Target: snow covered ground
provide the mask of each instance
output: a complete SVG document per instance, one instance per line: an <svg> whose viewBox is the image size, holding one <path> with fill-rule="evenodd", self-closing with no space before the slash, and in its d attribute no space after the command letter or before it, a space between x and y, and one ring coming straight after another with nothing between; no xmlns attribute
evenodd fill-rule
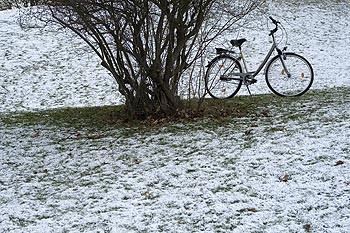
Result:
<svg viewBox="0 0 350 233"><path fill-rule="evenodd" d="M46 125L0 127L1 142L0 147L0 232L276 232L308 232L303 229L310 226L311 232L350 232L350 123L348 119L350 114L349 93L345 90L333 93L329 93L318 99L305 96L286 103L279 98L274 99L277 103L266 106L270 111L268 117L256 116L234 119L226 124L219 124L209 121L183 125L179 124L152 130L118 129L110 127L102 131L96 131L90 128L57 127Z"/></svg>
<svg viewBox="0 0 350 233"><path fill-rule="evenodd" d="M277 232L307 232L310 226L310 232L350 232L350 121L349 89L345 88L315 99L306 96L284 104L284 99L276 98L277 103L266 107L270 110L269 117L250 117L235 119L225 125L216 125L212 122L170 126L145 132L128 129L107 128L104 132L97 132L89 128L66 128L43 125L9 126L0 121L0 232ZM77 40L60 32L33 28L28 31L21 30L12 17L17 13L13 11L0 12L0 114L14 111L42 109L67 106L83 106L117 104L119 98L107 73L98 66L98 60ZM347 74L350 65L347 54L350 49L349 3L338 1L329 3L312 1L308 4L278 4L274 0L269 7L270 13L284 22L289 34L290 50L303 54L313 65L316 73L313 89L322 89L341 86L350 87L350 80ZM246 48L253 67L263 54L253 55L257 49L265 51L268 47L266 19L227 37L243 36L249 38ZM266 85L262 81L252 88L254 93L268 92ZM337 161L345 162L335 167Z"/></svg>
<svg viewBox="0 0 350 233"><path fill-rule="evenodd" d="M66 34L53 29L30 28L26 30L21 29L16 19L17 11L1 11L0 18L0 112L6 111L27 110L72 106L111 105L121 102L112 78L100 65L99 61L80 40ZM270 7L266 10L267 15L260 15L257 20L246 25L242 29L227 34L211 49L212 53L208 55L207 61L215 56L214 51L215 46L229 47L229 39L245 36L248 40L244 47L251 69L256 68L263 59L270 46L268 33L272 25L266 16L271 15L282 22L288 31L289 45L288 50L302 54L312 63L315 73L315 82L312 89L324 88L336 86L350 86L350 80L347 73L350 68L347 53L350 49L349 10L349 4L345 1L312 1L308 4L298 3L290 4L281 2L277 1L270 1ZM262 75L257 85L252 86L253 93L265 93L269 92ZM239 94L246 94L244 88Z"/></svg>

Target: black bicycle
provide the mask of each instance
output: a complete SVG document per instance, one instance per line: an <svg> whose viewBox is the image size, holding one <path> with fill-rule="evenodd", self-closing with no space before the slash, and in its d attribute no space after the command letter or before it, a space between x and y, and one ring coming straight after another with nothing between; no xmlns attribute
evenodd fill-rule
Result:
<svg viewBox="0 0 350 233"><path fill-rule="evenodd" d="M205 85L207 93L213 98L230 98L237 94L243 83L251 94L248 86L257 82L256 77L266 65L265 74L266 83L270 90L277 95L286 97L301 96L309 90L313 82L314 74L312 66L305 58L300 55L286 51L287 48L279 49L275 39L275 34L279 28L285 30L281 23L270 17L275 27L268 36L272 36L273 41L272 46L265 58L256 71L248 72L247 65L242 49L242 44L248 40L245 39L231 40L232 46L239 48L239 56L233 51L220 48L216 48L217 56L209 63L205 77ZM270 59L275 50L277 55Z"/></svg>

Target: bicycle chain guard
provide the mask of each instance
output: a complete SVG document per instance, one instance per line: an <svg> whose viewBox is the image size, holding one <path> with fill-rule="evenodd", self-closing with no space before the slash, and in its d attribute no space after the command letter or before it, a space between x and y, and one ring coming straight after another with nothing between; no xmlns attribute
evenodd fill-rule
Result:
<svg viewBox="0 0 350 233"><path fill-rule="evenodd" d="M243 78L243 81L244 85L248 86L256 83L257 82L257 78L256 80L252 75L247 75L247 76Z"/></svg>

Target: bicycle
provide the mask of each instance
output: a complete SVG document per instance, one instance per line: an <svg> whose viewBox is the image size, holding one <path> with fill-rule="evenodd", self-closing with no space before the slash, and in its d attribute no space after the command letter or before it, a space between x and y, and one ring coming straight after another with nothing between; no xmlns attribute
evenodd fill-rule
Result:
<svg viewBox="0 0 350 233"><path fill-rule="evenodd" d="M234 51L221 48L216 48L216 53L219 55L209 62L205 76L205 87L208 94L213 98L223 99L232 97L236 95L243 84L246 86L250 95L249 86L257 82L255 78L265 66L265 79L268 87L275 95L286 97L301 96L309 90L313 82L314 74L311 64L303 56L290 52L286 52L287 47L284 47L281 51L275 38L275 34L278 30L279 26L285 31L283 25L278 21L271 17L269 17L276 27L270 31L269 36L272 36L272 45L270 50L267 54L265 58L256 71L250 72L248 70L246 61L242 49L242 45L248 40L244 39L230 40L233 47L238 47L239 51L239 56L235 58L236 52ZM270 59L275 50L277 55ZM241 63L242 60L243 70Z"/></svg>

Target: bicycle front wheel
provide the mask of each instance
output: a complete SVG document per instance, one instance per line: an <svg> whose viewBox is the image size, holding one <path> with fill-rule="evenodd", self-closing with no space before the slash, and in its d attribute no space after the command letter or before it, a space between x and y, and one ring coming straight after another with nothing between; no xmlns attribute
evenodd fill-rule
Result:
<svg viewBox="0 0 350 233"><path fill-rule="evenodd" d="M267 66L265 76L267 84L271 91L276 94L280 96L291 97L296 96L300 96L307 92L310 88L313 82L314 77L314 73L311 64L303 57L297 54L293 53L284 53L286 54L274 56Z"/></svg>
<svg viewBox="0 0 350 233"><path fill-rule="evenodd" d="M242 73L242 69L240 63L234 58L227 55L220 55L212 60L208 67L205 77L205 86L208 93L212 98L221 99L230 98L237 94L242 84L241 76L237 76L237 73Z"/></svg>

